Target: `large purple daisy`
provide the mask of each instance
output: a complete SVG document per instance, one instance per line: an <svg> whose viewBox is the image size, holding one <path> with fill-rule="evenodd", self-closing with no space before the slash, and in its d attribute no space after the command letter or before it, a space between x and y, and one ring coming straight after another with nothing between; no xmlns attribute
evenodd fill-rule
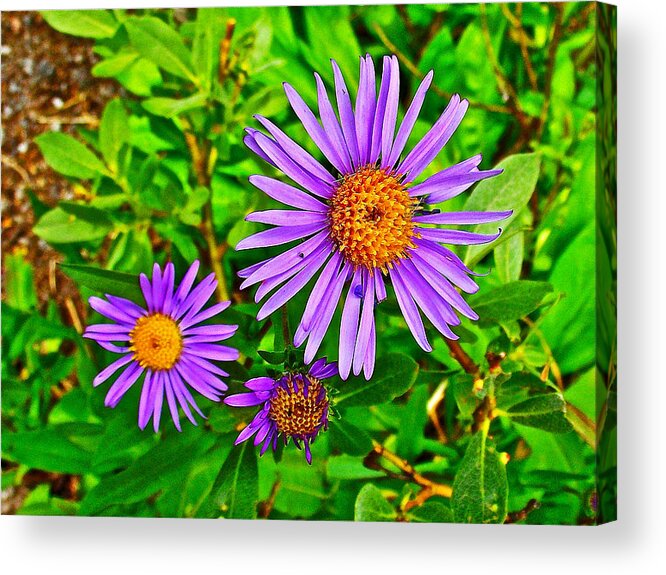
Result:
<svg viewBox="0 0 666 575"><path fill-rule="evenodd" d="M478 289L469 270L455 253L440 244L466 245L492 242L501 232L489 235L437 227L443 225L476 224L498 221L510 216L512 212L444 212L427 208L463 193L475 182L500 174L501 170L479 171L480 154L436 173L419 184L413 184L452 136L467 110L468 102L455 94L438 120L408 154L403 152L433 77L432 71L426 75L396 132L399 102L399 70L397 57L384 57L381 80L377 94L373 60L368 55L360 60L360 81L354 108L338 65L332 60L338 115L334 110L319 74L315 74L321 124L296 91L285 83L286 96L304 128L327 160L323 165L270 121L262 116L255 116L270 135L248 128L244 143L259 156L290 178L298 187L264 176L250 176L250 182L270 197L297 210L271 210L251 213L246 220L276 226L241 240L236 249L261 248L299 242L281 254L240 271L244 288L259 283L255 301L259 301L276 289L258 312L258 320L269 316L305 286L320 270L294 337L296 347L306 341L305 362L314 359L340 298L344 298L339 345L339 368L342 379L362 371L368 380L374 369L376 343L374 306L387 297L386 282L391 284L407 324L420 347L431 352L419 309L445 338L458 339L450 327L460 324L459 313L472 319L479 318L455 287L471 294ZM346 297L342 292L349 282Z"/></svg>
<svg viewBox="0 0 666 575"><path fill-rule="evenodd" d="M200 262L194 261L176 289L175 284L175 271L172 263L167 263L163 274L159 265L154 263L152 280L140 273L139 282L145 301L145 308L127 299L107 294L106 300L96 297L89 298L90 307L115 323L89 325L82 336L95 340L101 347L122 356L96 375L93 386L99 386L120 369L125 368L110 388L105 399L105 405L114 409L125 393L144 375L139 406L138 425L143 430L152 416L154 431L158 432L163 402L165 396L175 427L181 430L178 406L193 424L197 424L190 407L204 417L189 391L188 386L212 401L218 401L228 386L219 378L230 375L208 360L233 361L239 358L238 350L215 343L233 336L238 325L198 325L227 309L229 301L218 303L204 310L204 306L213 294L217 286L215 275L211 274L193 288Z"/></svg>
<svg viewBox="0 0 666 575"><path fill-rule="evenodd" d="M304 446L306 459L310 464L312 459L310 445L322 429L326 430L328 426L329 402L326 389L321 381L338 374L336 363L329 363L323 358L318 360L312 365L307 373L297 372L285 372L277 379L266 377L260 377L249 380L244 384L251 392L228 396L223 400L227 405L238 407L263 406L251 422L242 430L235 442L236 446L254 436L254 446L262 445L260 453L262 455L271 447L275 452L280 435L287 446L290 438L299 450Z"/></svg>

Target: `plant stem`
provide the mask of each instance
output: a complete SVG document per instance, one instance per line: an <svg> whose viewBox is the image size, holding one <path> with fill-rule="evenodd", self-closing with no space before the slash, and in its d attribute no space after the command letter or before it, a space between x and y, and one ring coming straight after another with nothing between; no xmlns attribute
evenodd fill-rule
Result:
<svg viewBox="0 0 666 575"><path fill-rule="evenodd" d="M478 380L481 376L480 368L463 349L457 340L451 340L447 338L443 338L450 350L450 354L463 368L468 374L472 375Z"/></svg>
<svg viewBox="0 0 666 575"><path fill-rule="evenodd" d="M286 304L281 307L281 319L282 331L284 342L285 348L291 345L291 339L289 325L289 320L287 306Z"/></svg>
<svg viewBox="0 0 666 575"><path fill-rule="evenodd" d="M373 451L365 458L364 463L368 468L382 471L390 477L406 480L419 485L421 489L414 499L407 501L403 507L403 511L407 511L412 508L420 506L428 499L433 496L438 496L449 498L452 496L452 487L448 485L437 483L425 477L419 473L406 461L377 442L373 440ZM379 458L384 458L401 471L398 475L378 462Z"/></svg>

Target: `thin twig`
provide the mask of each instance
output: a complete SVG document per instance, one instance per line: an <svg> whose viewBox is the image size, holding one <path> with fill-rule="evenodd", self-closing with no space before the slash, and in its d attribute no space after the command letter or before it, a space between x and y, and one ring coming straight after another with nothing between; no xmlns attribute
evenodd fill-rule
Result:
<svg viewBox="0 0 666 575"><path fill-rule="evenodd" d="M403 507L403 511L407 511L412 508L419 506L432 496L438 496L449 498L452 496L452 487L448 485L437 483L425 477L419 473L406 461L377 442L373 440L373 451L365 458L364 463L368 468L382 471L390 477L406 480L419 485L421 489L414 499L407 501ZM399 469L401 473L397 474L379 463L379 458L383 458Z"/></svg>
<svg viewBox="0 0 666 575"><path fill-rule="evenodd" d="M480 368L464 350L458 342L459 341L444 338L445 341L450 350L450 354L461 366L468 374L472 375L478 380L481 376Z"/></svg>
<svg viewBox="0 0 666 575"><path fill-rule="evenodd" d="M217 279L217 294L220 301L230 300L221 259L226 251L226 244L219 245L216 240L213 222L212 203L210 195L203 207L202 231L207 245L210 265ZM206 161L207 154L201 148L193 132L185 131L185 137L191 156L198 184L205 187L210 191L210 182L209 171Z"/></svg>
<svg viewBox="0 0 666 575"><path fill-rule="evenodd" d="M518 3L516 6L516 14L514 15L511 11L508 4L500 4L501 9L513 27L518 37L518 41L525 66L526 71L531 88L535 91L538 91L537 77L531 62L528 49L528 36L522 24L522 4Z"/></svg>

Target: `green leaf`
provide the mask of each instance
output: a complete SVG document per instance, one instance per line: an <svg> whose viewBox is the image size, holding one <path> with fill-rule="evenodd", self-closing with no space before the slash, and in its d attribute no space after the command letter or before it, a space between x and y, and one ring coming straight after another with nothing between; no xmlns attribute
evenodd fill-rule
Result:
<svg viewBox="0 0 666 575"><path fill-rule="evenodd" d="M482 320L498 322L507 322L525 317L537 309L545 296L553 291L553 287L549 283L526 280L519 280L502 285L469 298L469 303Z"/></svg>
<svg viewBox="0 0 666 575"><path fill-rule="evenodd" d="M123 297L131 300L137 302L143 301L143 295L136 275L77 264L59 264L65 273L80 285L85 286L93 290L104 294L108 293L119 297Z"/></svg>
<svg viewBox="0 0 666 575"><path fill-rule="evenodd" d="M196 83L198 81L192 70L191 54L183 42L178 32L156 17L144 16L128 19L125 23L131 42L138 52L148 60L167 71L179 77L190 80Z"/></svg>
<svg viewBox="0 0 666 575"><path fill-rule="evenodd" d="M284 351L276 351L258 350L257 353L268 363L272 365L279 365L284 363L286 356Z"/></svg>
<svg viewBox="0 0 666 575"><path fill-rule="evenodd" d="M49 428L35 431L24 431L16 433L3 432L2 439L2 447L3 457L18 462L30 468L54 472L79 474L88 472L93 452L88 450L79 443L83 437L88 440L98 435L99 430L98 426L78 422L74 425L68 424L55 425Z"/></svg>
<svg viewBox="0 0 666 575"><path fill-rule="evenodd" d="M65 175L83 179L91 179L99 175L109 175L108 171L104 165L90 149L71 136L56 132L48 132L39 136L35 140L47 163L55 170Z"/></svg>
<svg viewBox="0 0 666 575"><path fill-rule="evenodd" d="M332 480L348 480L369 479L383 477L383 472L365 467L362 460L358 456L346 455L332 456L328 458L326 469L327 477Z"/></svg>
<svg viewBox="0 0 666 575"><path fill-rule="evenodd" d="M554 433L566 433L572 430L572 426L566 417L566 406L562 397L556 393L550 393L529 398L515 405L508 409L507 414L511 419L517 423L537 428Z"/></svg>
<svg viewBox="0 0 666 575"><path fill-rule="evenodd" d="M520 277L524 256L524 233L521 231L512 235L504 241L496 245L494 250L495 270L499 279L503 283L508 283L513 281L517 281Z"/></svg>
<svg viewBox="0 0 666 575"><path fill-rule="evenodd" d="M397 512L392 506L384 497L379 489L371 484L366 484L360 491L356 499L354 507L354 521L379 522L393 522L397 517Z"/></svg>
<svg viewBox="0 0 666 575"><path fill-rule="evenodd" d="M108 216L106 212L90 206L61 202L60 206L44 214L33 228L34 233L47 242L57 244L76 243L97 240L103 238L113 229L114 225Z"/></svg>
<svg viewBox="0 0 666 575"><path fill-rule="evenodd" d="M226 518L240 518L251 519L257 517L258 485L258 472L256 451L251 441L246 441L232 450L220 471L210 493L208 503L208 509L212 512L212 516L218 516L221 511Z"/></svg>
<svg viewBox="0 0 666 575"><path fill-rule="evenodd" d="M411 393L409 400L401 414L400 423L396 440L396 451L398 455L407 460L413 460L421 453L422 447L422 441L424 437L424 429L428 420L427 409L427 404L429 397L428 385L418 385Z"/></svg>
<svg viewBox="0 0 666 575"><path fill-rule="evenodd" d="M167 487L184 479L195 459L209 449L213 440L212 435L203 435L196 430L172 436L168 441L162 441L134 462L125 470L103 478L87 495L83 500L79 511L80 515L96 515L111 505L118 504L126 505L141 501Z"/></svg>
<svg viewBox="0 0 666 575"><path fill-rule="evenodd" d="M333 419L330 421L329 434L329 441L332 448L351 455L364 456L372 451L372 440L369 434L362 429L342 419Z"/></svg>
<svg viewBox="0 0 666 575"><path fill-rule="evenodd" d="M150 113L156 115L168 118L172 118L182 113L205 106L207 96L203 93L198 93L189 97L180 99L161 97L148 98L142 102L142 106Z"/></svg>
<svg viewBox="0 0 666 575"><path fill-rule="evenodd" d="M409 390L416 380L418 372L418 364L407 355L399 353L390 353L380 358L376 363L376 370L371 380L367 381L363 376L351 377L341 385L341 392L336 398L336 405L344 405L345 407L361 405L374 405L388 402L402 395Z"/></svg>
<svg viewBox="0 0 666 575"><path fill-rule="evenodd" d="M420 506L412 509L406 513L406 517L410 522L433 523L453 523L454 521L452 509L444 504L434 501L427 501Z"/></svg>
<svg viewBox="0 0 666 575"><path fill-rule="evenodd" d="M118 154L123 145L129 140L129 121L123 105L120 99L116 98L107 104L102 115L99 130L99 144L102 154L108 165L113 172L117 172L117 166Z"/></svg>
<svg viewBox="0 0 666 575"><path fill-rule="evenodd" d="M111 12L104 10L49 10L40 12L48 24L58 31L63 33L81 37L101 39L102 38L110 38L114 36L116 31L119 26L119 22L114 18Z"/></svg>
<svg viewBox="0 0 666 575"><path fill-rule="evenodd" d="M513 210L513 215L500 223L501 227L506 230L511 222L515 219L519 212L528 202L535 188L539 176L541 162L539 154L520 154L507 157L495 167L504 170L502 174L480 182L470 195L464 207L464 211L496 211ZM471 264L478 261L493 249L493 243L489 244L468 246L464 259L466 263ZM498 227L498 223L488 223L475 226L472 230L477 233L495 233Z"/></svg>
<svg viewBox="0 0 666 575"><path fill-rule="evenodd" d="M456 522L473 523L503 523L507 513L508 485L505 465L501 462L493 442L487 436L487 431L482 429L472 439L467 449L455 478L453 486L452 505L454 515Z"/></svg>
<svg viewBox="0 0 666 575"><path fill-rule="evenodd" d="M557 260L549 278L555 289L564 293L565 297L541 322L540 329L550 344L555 358L564 375L594 364L596 344L596 324L595 305L597 300L595 288L595 245L596 239L594 222L590 223L566 248Z"/></svg>

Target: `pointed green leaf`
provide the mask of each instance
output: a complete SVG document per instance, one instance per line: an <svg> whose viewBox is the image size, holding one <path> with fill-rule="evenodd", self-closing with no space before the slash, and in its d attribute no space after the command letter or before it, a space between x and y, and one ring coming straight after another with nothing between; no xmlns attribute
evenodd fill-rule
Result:
<svg viewBox="0 0 666 575"><path fill-rule="evenodd" d="M143 301L143 295L141 291L137 275L76 264L59 264L65 273L80 285L87 287L102 294L110 294L129 299L138 303Z"/></svg>
<svg viewBox="0 0 666 575"><path fill-rule="evenodd" d="M521 402L513 406L507 410L507 414L514 422L537 428L554 433L566 433L572 430L572 426L566 417L566 406L562 397L556 393L550 393L550 394L535 396Z"/></svg>
<svg viewBox="0 0 666 575"><path fill-rule="evenodd" d="M129 139L129 120L121 100L116 98L107 104L102 115L99 130L99 144L102 154L111 170L115 172L117 168L118 153L122 147Z"/></svg>
<svg viewBox="0 0 666 575"><path fill-rule="evenodd" d="M407 355L399 353L390 353L377 360L374 374L370 381L366 380L363 375L356 377L350 377L347 381L340 385L341 392L336 398L336 405L342 405L346 407L360 405L374 405L388 402L402 395L409 390L416 380L418 372L418 364Z"/></svg>
<svg viewBox="0 0 666 575"><path fill-rule="evenodd" d="M251 519L257 517L258 487L258 471L256 451L251 441L246 441L232 450L221 469L209 495L208 508L212 516L217 516L221 514L228 518L240 518Z"/></svg>
<svg viewBox="0 0 666 575"><path fill-rule="evenodd" d="M35 140L47 163L55 170L65 175L83 179L91 179L99 175L109 175L108 171L104 165L90 149L74 138L66 134L55 132L48 132L39 136Z"/></svg>
<svg viewBox="0 0 666 575"><path fill-rule="evenodd" d="M507 511L508 488L505 464L501 462L493 442L488 437L485 431L481 430L472 438L455 478L453 486L452 505L454 515L456 522L473 523L504 523Z"/></svg>
<svg viewBox="0 0 666 575"><path fill-rule="evenodd" d="M193 81L198 81L192 71L191 55L177 31L158 18L149 16L128 19L125 23L131 42L138 52L148 60L167 71L179 77Z"/></svg>
<svg viewBox="0 0 666 575"><path fill-rule="evenodd" d="M410 522L429 523L454 523L453 513L450 507L442 503L434 501L427 501L420 506L412 509L406 513L406 517Z"/></svg>
<svg viewBox="0 0 666 575"><path fill-rule="evenodd" d="M520 154L507 157L495 167L505 171L497 176L480 182L470 195L464 207L464 211L496 211L513 210L513 215L502 222L481 224L474 227L472 232L488 234L497 232L498 227L506 230L511 222L515 219L518 213L528 202L535 188L539 176L541 162L539 154ZM493 249L494 243L479 245L468 246L464 259L468 265L479 261L482 257Z"/></svg>
<svg viewBox="0 0 666 575"><path fill-rule="evenodd" d="M482 320L498 322L507 322L525 317L537 309L545 296L554 290L550 283L526 280L520 280L505 284L493 289L485 291L468 299L469 303Z"/></svg>
<svg viewBox="0 0 666 575"><path fill-rule="evenodd" d="M104 10L48 10L40 12L42 16L47 23L59 32L76 36L90 38L110 38L114 36L119 24L111 12Z"/></svg>
<svg viewBox="0 0 666 575"><path fill-rule="evenodd" d="M49 243L57 244L76 243L97 240L105 237L113 228L114 224L105 212L94 207L70 203L61 202L60 206L44 214L33 228L34 233Z"/></svg>

